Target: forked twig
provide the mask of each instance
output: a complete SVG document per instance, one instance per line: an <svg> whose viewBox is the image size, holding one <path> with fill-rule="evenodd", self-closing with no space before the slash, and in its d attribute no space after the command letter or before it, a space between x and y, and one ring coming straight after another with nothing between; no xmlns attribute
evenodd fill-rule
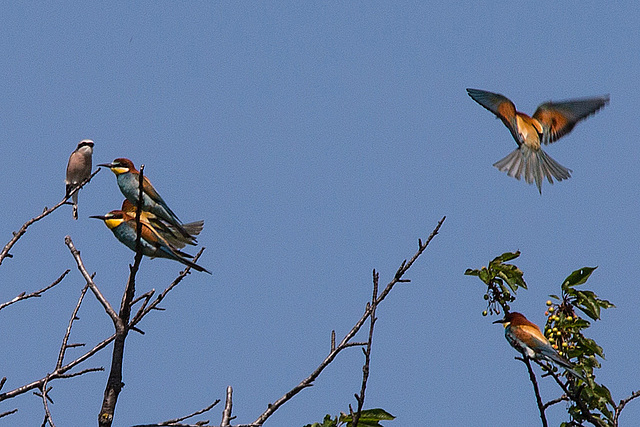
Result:
<svg viewBox="0 0 640 427"><path fill-rule="evenodd" d="M402 277L418 258L425 250L431 241L438 233L446 217L443 217L438 223L425 242L419 241L419 246L418 250L408 262L405 260L397 271L393 279L386 286L382 293L376 298L376 304L368 304L362 316L348 333L344 337L338 345L332 344L332 349L329 354L311 374L273 403L268 405L268 408L251 424L259 426L262 426L267 419L280 407L292 398L302 390L313 385L314 381L322 372L336 357L343 349L348 348L348 344L360 329L366 320L371 314L374 307L381 303L395 285L400 282L409 282Z"/></svg>
<svg viewBox="0 0 640 427"><path fill-rule="evenodd" d="M53 282L49 285L37 291L27 294L24 292L7 302L0 304L0 310L10 305L20 301L35 297L40 297L43 293L52 288L61 282L71 270L67 269L66 271Z"/></svg>

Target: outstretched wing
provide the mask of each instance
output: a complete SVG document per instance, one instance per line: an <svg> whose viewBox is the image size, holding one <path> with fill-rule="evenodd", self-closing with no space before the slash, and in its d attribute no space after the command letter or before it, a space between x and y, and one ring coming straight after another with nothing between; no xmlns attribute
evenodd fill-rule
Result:
<svg viewBox="0 0 640 427"><path fill-rule="evenodd" d="M543 126L543 132L542 143L547 144L552 143L571 131L578 122L593 114L606 105L609 101L609 95L600 97L579 99L557 102L549 102L541 104L534 113L533 118L538 120Z"/></svg>
<svg viewBox="0 0 640 427"><path fill-rule="evenodd" d="M477 89L466 88L467 92L471 98L482 106L496 115L505 125L510 131L516 141L519 142L519 138L517 134L516 109L512 101L503 95Z"/></svg>

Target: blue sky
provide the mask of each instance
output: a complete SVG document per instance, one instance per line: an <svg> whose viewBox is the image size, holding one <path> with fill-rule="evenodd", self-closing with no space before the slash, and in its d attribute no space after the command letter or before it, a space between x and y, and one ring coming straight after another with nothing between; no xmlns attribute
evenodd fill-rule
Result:
<svg viewBox="0 0 640 427"><path fill-rule="evenodd" d="M545 302L570 272L583 266L599 266L586 286L616 305L587 333L605 348L606 360L597 376L619 400L640 387L635 371L639 349L638 240L638 129L640 14L635 2L544 2L468 3L157 2L5 4L0 32L0 141L5 212L0 227L3 244L26 221L62 198L67 157L82 138L95 140L94 164L126 156L138 164L183 221L206 220L200 243L207 248L199 262L214 274L192 274L140 326L147 335L132 334L127 342L124 381L114 425L122 426L170 419L206 406L233 385L236 422L250 423L271 403L307 376L328 353L332 328L342 337L359 318L370 295L372 268L387 284L404 258L410 257L443 215L448 217L440 233L407 276L412 282L398 286L379 308L366 406L383 408L398 417L389 426L446 425L538 425L539 419L526 369L504 339L502 328L483 316L482 283L463 274L466 267L478 268L503 251L522 250L519 265L529 286L511 307L543 325ZM0 302L45 286L69 267L72 271L62 284L41 297L0 311L0 376L8 376L4 392L52 371L67 322L84 282L63 240L69 234L106 297L117 306L134 254L118 242L101 222L87 218L119 207L122 200L111 171L101 171L80 194L79 221L73 222L70 209L61 209L28 231L1 267ZM516 147L506 127L466 95L467 86L503 93L529 115L543 101L610 94L612 103L545 151L574 172L571 179L538 190L491 167ZM347 409L360 385L363 353L356 349L342 354L311 387L280 409L266 425L298 426ZM92 425L99 411L107 373L54 382L52 414L57 425ZM95 344L113 331L111 321L91 296L82 307L71 341ZM169 260L144 260L138 278L138 291L164 288L182 268ZM33 426L42 421L41 401L31 394L0 404L0 413L17 407L20 411L0 424ZM640 407L635 401L623 411L622 426L638 423ZM109 366L110 348L82 367ZM562 404L548 412L552 426L565 419ZM559 395L554 386L543 380L543 394L548 400ZM219 424L221 407L207 417Z"/></svg>

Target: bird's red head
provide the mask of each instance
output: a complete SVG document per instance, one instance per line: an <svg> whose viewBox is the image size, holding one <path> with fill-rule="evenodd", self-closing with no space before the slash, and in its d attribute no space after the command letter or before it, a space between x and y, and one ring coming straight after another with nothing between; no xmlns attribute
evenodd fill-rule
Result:
<svg viewBox="0 0 640 427"><path fill-rule="evenodd" d="M136 171L136 169L132 161L126 158L117 158L111 163L120 167L127 168L132 171Z"/></svg>
<svg viewBox="0 0 640 427"><path fill-rule="evenodd" d="M138 172L135 167L132 161L126 158L116 158L112 163L102 164L97 165L102 166L110 168L112 172L113 172L117 175L124 173L133 172Z"/></svg>
<svg viewBox="0 0 640 427"><path fill-rule="evenodd" d="M505 326L510 325L528 325L532 323L522 314L517 312L510 312L505 314L504 318L492 323L501 323L505 325Z"/></svg>

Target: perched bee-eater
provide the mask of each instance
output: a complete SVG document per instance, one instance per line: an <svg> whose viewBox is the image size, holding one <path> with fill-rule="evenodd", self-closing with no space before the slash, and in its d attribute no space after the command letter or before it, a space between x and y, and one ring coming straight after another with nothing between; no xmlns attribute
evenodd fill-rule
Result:
<svg viewBox="0 0 640 427"><path fill-rule="evenodd" d="M558 181L569 178L572 171L556 162L542 150L541 144L549 144L554 142L571 131L578 122L595 113L609 102L609 95L599 97L578 99L556 102L547 102L539 105L532 118L516 110L514 103L501 94L475 89L467 89L469 96L482 106L496 115L510 131L519 147L504 158L493 165L500 170L519 180L523 174L526 182L530 184L535 181L541 195L542 180L546 177L551 185L554 177Z"/></svg>
<svg viewBox="0 0 640 427"><path fill-rule="evenodd" d="M555 363L561 366L570 372L576 377L585 380L584 376L574 370L573 364L561 356L552 346L548 340L537 326L520 313L516 312L505 313L505 317L492 323L502 323L505 329L505 336L510 345L525 356L531 358L540 359Z"/></svg>
<svg viewBox="0 0 640 427"><path fill-rule="evenodd" d="M173 247L153 230L153 228L141 221L141 237L140 241L143 254L152 258L157 257L165 258L175 260L198 271L212 273L186 258L193 258L193 257ZM112 232L119 241L134 251L136 250L136 223L135 218L131 219L129 215L120 210L114 210L103 216L91 216L91 218L101 219Z"/></svg>
<svg viewBox="0 0 640 427"><path fill-rule="evenodd" d="M174 227L186 238L192 237L184 228L181 222L177 216L168 206L152 185L146 176L144 176L143 185L143 211L147 211L154 214L158 217ZM123 195L136 206L138 201L139 193L139 172L134 166L130 159L122 158L117 158L112 163L97 165L107 167L116 175L118 185Z"/></svg>
<svg viewBox="0 0 640 427"><path fill-rule="evenodd" d="M76 149L70 155L66 171L66 177L65 181L66 187L66 193L65 198L68 198L71 192L86 179L90 177L92 166L92 158L94 142L88 139L84 139L78 144ZM73 212L73 218L77 220L78 218L77 214L78 192L77 192L72 196Z"/></svg>
<svg viewBox="0 0 640 427"><path fill-rule="evenodd" d="M194 245L198 244L195 236L199 235L203 228L204 224L203 220L187 223L182 225L185 230L191 235L186 237L176 230L175 226L166 223L150 212L146 211L142 211L141 216L141 222L149 226L171 245L176 248L184 248L186 244ZM123 202L121 210L132 219L136 218L137 207L131 203L127 198Z"/></svg>

